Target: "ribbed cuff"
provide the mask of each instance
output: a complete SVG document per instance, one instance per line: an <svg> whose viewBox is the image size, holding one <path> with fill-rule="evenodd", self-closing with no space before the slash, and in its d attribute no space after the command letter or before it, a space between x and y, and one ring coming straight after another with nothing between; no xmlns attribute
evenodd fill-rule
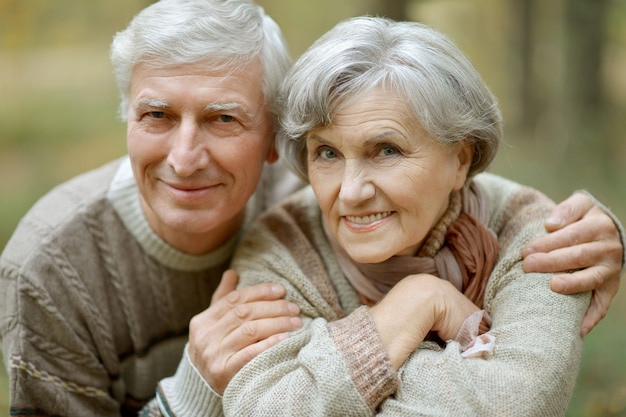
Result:
<svg viewBox="0 0 626 417"><path fill-rule="evenodd" d="M174 376L162 380L157 388L157 397L161 411L166 416L176 417L191 416L205 416L212 417L223 416L222 399L220 395L213 391L209 384L203 379L199 372L192 363L187 353L187 345L184 356Z"/></svg>
<svg viewBox="0 0 626 417"><path fill-rule="evenodd" d="M346 318L329 323L328 327L330 335L346 362L355 385L357 389L370 409L376 410L380 403L397 390L400 381L383 344L382 340L375 327L368 308L364 306L356 310Z"/></svg>

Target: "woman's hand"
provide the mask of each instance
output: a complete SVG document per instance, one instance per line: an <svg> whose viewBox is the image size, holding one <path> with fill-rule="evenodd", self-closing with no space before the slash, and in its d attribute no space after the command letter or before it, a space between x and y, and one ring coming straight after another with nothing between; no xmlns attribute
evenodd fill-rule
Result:
<svg viewBox="0 0 626 417"><path fill-rule="evenodd" d="M609 306L619 287L622 264L623 249L617 228L612 219L587 196L582 193L575 193L555 208L546 223L546 229L551 233L528 244L523 251L524 260L523 267L526 272L559 272L569 270L576 270L576 272L556 275L551 281L551 287L553 291L565 294L570 294L593 290L592 300L581 325L581 336L586 335L607 313Z"/></svg>
<svg viewBox="0 0 626 417"><path fill-rule="evenodd" d="M455 338L465 319L473 313L480 309L446 280L427 274L418 274L406 277L393 287L387 295L376 305L370 309L371 314L377 329L387 350L393 366L398 370L408 357L426 337L429 331L436 331L442 340L450 340Z"/></svg>

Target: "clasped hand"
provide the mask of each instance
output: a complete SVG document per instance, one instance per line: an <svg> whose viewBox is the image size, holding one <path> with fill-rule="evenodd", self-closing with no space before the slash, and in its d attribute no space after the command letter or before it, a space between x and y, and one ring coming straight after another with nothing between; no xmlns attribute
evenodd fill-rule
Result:
<svg viewBox="0 0 626 417"><path fill-rule="evenodd" d="M193 318L190 323L188 354L193 364L215 392L221 395L232 377L247 363L260 353L288 337L288 333L301 327L302 323L299 317L299 307L295 304L284 300L285 290L281 285L266 283L237 290L238 275L233 271L227 271L212 298L210 307Z"/></svg>
<svg viewBox="0 0 626 417"><path fill-rule="evenodd" d="M386 348L392 364L397 370L426 337L429 331L435 331L441 339L445 341L455 339L465 319L480 309L449 282L429 274L418 274L408 276L396 284L385 296L380 302L370 309L372 318Z"/></svg>

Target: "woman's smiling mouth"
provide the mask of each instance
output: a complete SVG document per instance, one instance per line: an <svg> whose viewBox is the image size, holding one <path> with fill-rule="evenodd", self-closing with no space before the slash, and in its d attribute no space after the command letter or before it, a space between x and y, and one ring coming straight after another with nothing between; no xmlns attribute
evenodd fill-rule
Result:
<svg viewBox="0 0 626 417"><path fill-rule="evenodd" d="M372 223L380 220L387 217L393 213L392 211L387 211L374 214L363 216L344 216L349 222L357 224L363 224L363 225Z"/></svg>

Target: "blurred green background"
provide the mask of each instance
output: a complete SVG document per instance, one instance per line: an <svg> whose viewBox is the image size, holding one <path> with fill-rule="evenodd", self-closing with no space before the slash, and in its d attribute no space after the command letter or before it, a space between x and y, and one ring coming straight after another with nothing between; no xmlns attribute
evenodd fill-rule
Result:
<svg viewBox="0 0 626 417"><path fill-rule="evenodd" d="M491 171L538 188L559 202L577 189L587 188L626 222L626 140L626 2L622 0L274 0L258 0L283 29L295 59L319 36L343 18L367 13L423 21L445 32L467 53L500 100L506 123L506 141ZM0 220L0 251L21 218L34 201L53 186L85 170L92 168L125 153L125 127L117 118L117 94L107 53L112 35L125 27L134 14L152 2L148 0L0 0ZM608 315L585 340L584 358L568 417L626 416L626 325L626 291L620 290ZM8 416L8 386L4 369L0 370L0 416Z"/></svg>

